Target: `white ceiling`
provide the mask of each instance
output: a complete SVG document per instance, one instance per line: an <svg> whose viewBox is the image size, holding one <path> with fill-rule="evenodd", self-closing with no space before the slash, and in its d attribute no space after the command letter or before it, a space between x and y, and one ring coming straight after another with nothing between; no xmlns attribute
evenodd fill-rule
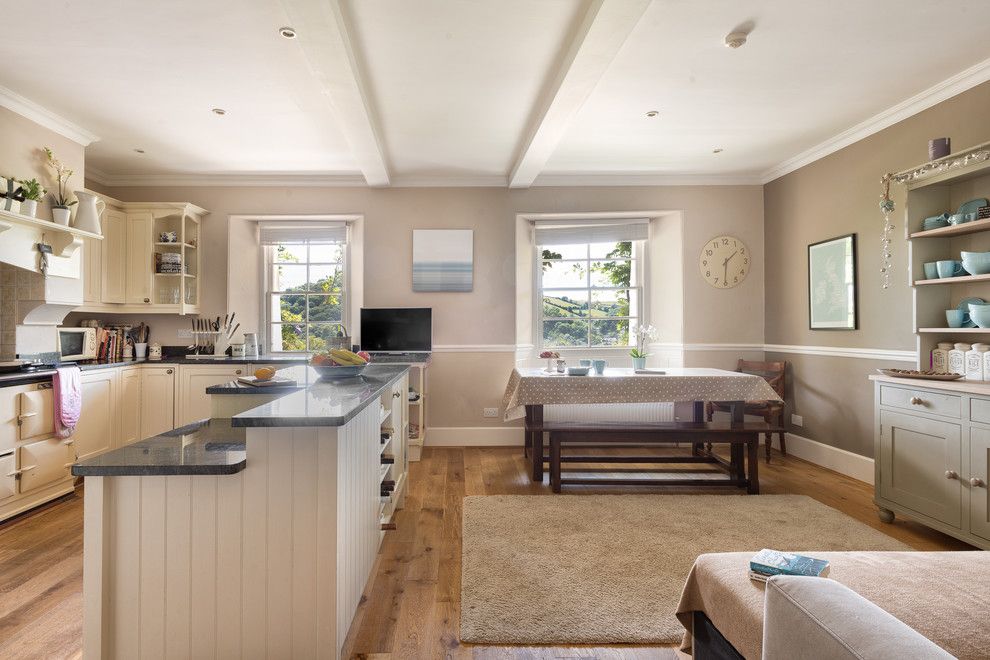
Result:
<svg viewBox="0 0 990 660"><path fill-rule="evenodd" d="M0 85L100 137L87 148L87 170L113 182L148 180L147 175L312 175L354 181L357 174L373 185L429 183L525 185L593 178L677 177L757 179L810 149L969 68L981 65L951 90L990 79L990 3L985 0L919 1L667 0L241 0L235 2L91 0L87 2L34 3L30 23L39 30L9 29L0 42ZM721 45L726 33L747 22L753 27L748 44L735 51ZM300 38L289 42L276 34L282 25L295 26ZM213 106L228 110L222 118L209 112Z"/></svg>

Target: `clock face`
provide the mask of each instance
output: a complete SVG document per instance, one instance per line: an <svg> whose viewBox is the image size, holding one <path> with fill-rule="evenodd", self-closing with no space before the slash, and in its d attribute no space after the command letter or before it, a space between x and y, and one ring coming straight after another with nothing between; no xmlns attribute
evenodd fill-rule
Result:
<svg viewBox="0 0 990 660"><path fill-rule="evenodd" d="M744 243L740 240L731 236L718 236L708 241L703 247L699 259L700 272L702 276L711 286L721 289L734 287L743 281L749 272L751 263L750 252Z"/></svg>

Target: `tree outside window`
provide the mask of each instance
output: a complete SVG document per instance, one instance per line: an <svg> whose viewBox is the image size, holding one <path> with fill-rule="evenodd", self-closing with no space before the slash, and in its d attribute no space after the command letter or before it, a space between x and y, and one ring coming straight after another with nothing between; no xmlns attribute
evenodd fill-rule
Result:
<svg viewBox="0 0 990 660"><path fill-rule="evenodd" d="M271 350L277 352L285 351L308 352L322 351L328 349L328 340L343 335L345 286L344 243L284 243L269 247L270 269L268 303Z"/></svg>

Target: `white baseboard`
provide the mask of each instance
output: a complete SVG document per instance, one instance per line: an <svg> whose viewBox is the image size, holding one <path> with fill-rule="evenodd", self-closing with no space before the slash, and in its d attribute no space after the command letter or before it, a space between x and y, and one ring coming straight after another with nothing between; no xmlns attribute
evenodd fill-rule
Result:
<svg viewBox="0 0 990 660"><path fill-rule="evenodd" d="M425 445L437 447L468 447L491 446L522 446L524 441L523 427L494 427L430 427L426 435Z"/></svg>
<svg viewBox="0 0 990 660"><path fill-rule="evenodd" d="M786 433L787 453L802 459L872 485L874 484L874 460L848 451L831 446L791 433ZM779 449L775 435L774 444Z"/></svg>

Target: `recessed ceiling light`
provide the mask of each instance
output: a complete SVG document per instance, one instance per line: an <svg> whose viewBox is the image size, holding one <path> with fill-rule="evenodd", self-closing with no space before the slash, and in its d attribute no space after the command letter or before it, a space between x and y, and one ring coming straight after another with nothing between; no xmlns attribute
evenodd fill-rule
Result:
<svg viewBox="0 0 990 660"><path fill-rule="evenodd" d="M736 31L737 32L732 32L727 35L724 40L724 45L729 48L736 49L745 44L748 36L746 32Z"/></svg>
<svg viewBox="0 0 990 660"><path fill-rule="evenodd" d="M653 118L657 117L660 113L656 110L652 110L647 112L646 113L646 117Z"/></svg>
<svg viewBox="0 0 990 660"><path fill-rule="evenodd" d="M278 29L278 33L284 38L288 39L292 39L296 38L297 34L294 28L288 26L284 26Z"/></svg>
<svg viewBox="0 0 990 660"><path fill-rule="evenodd" d="M145 150L140 148L134 148L133 151L139 154L144 154L145 152Z"/></svg>
<svg viewBox="0 0 990 660"><path fill-rule="evenodd" d="M712 151L713 154L717 154L723 152L723 148L719 147L715 148Z"/></svg>
<svg viewBox="0 0 990 660"><path fill-rule="evenodd" d="M213 108L212 111L214 114L219 115L221 116L226 114L226 110L222 108Z"/></svg>

